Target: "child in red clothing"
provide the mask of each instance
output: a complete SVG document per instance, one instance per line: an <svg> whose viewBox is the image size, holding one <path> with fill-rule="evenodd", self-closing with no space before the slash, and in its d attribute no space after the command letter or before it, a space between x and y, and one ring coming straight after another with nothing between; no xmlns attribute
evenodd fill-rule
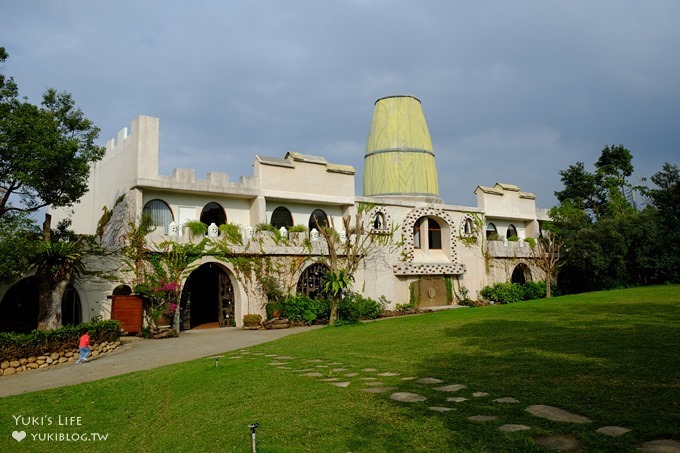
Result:
<svg viewBox="0 0 680 453"><path fill-rule="evenodd" d="M79 342L79 346L80 356L76 363L79 364L83 361L87 361L87 357L91 354L90 345L90 336L88 331L80 337Z"/></svg>

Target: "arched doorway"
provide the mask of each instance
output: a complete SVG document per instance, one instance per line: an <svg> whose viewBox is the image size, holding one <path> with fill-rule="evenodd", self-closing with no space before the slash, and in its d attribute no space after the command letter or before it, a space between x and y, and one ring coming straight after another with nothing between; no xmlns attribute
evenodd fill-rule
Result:
<svg viewBox="0 0 680 453"><path fill-rule="evenodd" d="M323 277L328 270L328 266L318 263L310 266L303 271L298 281L296 290L298 295L305 295L313 299L321 297L322 289Z"/></svg>
<svg viewBox="0 0 680 453"><path fill-rule="evenodd" d="M514 269L512 273L511 280L512 283L516 283L523 284L527 282L527 281L531 281L531 274L529 269L527 265L520 263Z"/></svg>
<svg viewBox="0 0 680 453"><path fill-rule="evenodd" d="M12 286L7 292L0 303L0 331L27 333L37 328L39 311L38 286L36 277L32 276L23 279ZM70 283L62 299L61 307L62 313L62 325L75 325L82 322L82 309L79 294Z"/></svg>
<svg viewBox="0 0 680 453"><path fill-rule="evenodd" d="M223 267L216 263L205 263L191 273L184 286L181 298L180 308L181 330L193 329L198 326L214 324L214 326L227 327L235 326L235 305L234 290L230 279Z"/></svg>

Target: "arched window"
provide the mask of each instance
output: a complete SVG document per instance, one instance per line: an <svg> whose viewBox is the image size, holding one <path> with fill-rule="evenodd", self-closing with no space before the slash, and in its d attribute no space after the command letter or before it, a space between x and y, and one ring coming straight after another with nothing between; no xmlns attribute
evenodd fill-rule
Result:
<svg viewBox="0 0 680 453"><path fill-rule="evenodd" d="M159 228L162 228L164 234L168 234L168 226L173 220L173 215L171 210L165 202L159 199L155 199L146 203L142 211L142 215L146 215L150 216L154 225Z"/></svg>
<svg viewBox="0 0 680 453"><path fill-rule="evenodd" d="M321 297L323 278L328 269L328 267L322 264L317 263L310 266L302 272L297 284L297 295L305 295L313 299Z"/></svg>
<svg viewBox="0 0 680 453"><path fill-rule="evenodd" d="M423 218L419 218L415 223L413 228L414 246L415 249L420 249L421 247L421 231L420 233L422 221Z"/></svg>
<svg viewBox="0 0 680 453"><path fill-rule="evenodd" d="M441 228L439 224L436 220L432 218L428 218L428 245L429 249L442 249Z"/></svg>
<svg viewBox="0 0 680 453"><path fill-rule="evenodd" d="M498 235L496 227L493 223L488 223L486 227L486 236L487 240L498 240Z"/></svg>
<svg viewBox="0 0 680 453"><path fill-rule="evenodd" d="M308 227L310 231L315 228L318 230L321 228L324 228L328 226L328 221L326 213L320 209L315 209L310 216L309 220Z"/></svg>
<svg viewBox="0 0 680 453"><path fill-rule="evenodd" d="M514 225L510 224L507 230L506 238L509 240L516 239L518 238L518 236L517 231Z"/></svg>
<svg viewBox="0 0 680 453"><path fill-rule="evenodd" d="M442 249L442 243L441 226L436 219L428 217L422 217L415 222L413 231L414 243L414 249L429 249L438 250ZM427 242L424 242L424 238L427 238ZM425 231L424 228L428 228Z"/></svg>
<svg viewBox="0 0 680 453"><path fill-rule="evenodd" d="M278 229L282 227L288 228L293 225L293 221L292 216L290 212L287 208L283 207L278 207L272 212L270 224Z"/></svg>
<svg viewBox="0 0 680 453"><path fill-rule="evenodd" d="M200 217L200 221L208 226L212 223L214 223L218 226L225 224L227 219L225 212L221 205L215 202L210 202L203 207Z"/></svg>
<svg viewBox="0 0 680 453"><path fill-rule="evenodd" d="M374 218L373 224L373 228L377 230L381 230L385 229L385 218L383 213L381 212L377 212Z"/></svg>
<svg viewBox="0 0 680 453"><path fill-rule="evenodd" d="M520 263L514 269L512 273L511 280L512 283L516 283L523 284L527 282L527 281L531 281L531 274L530 270L526 264Z"/></svg>
<svg viewBox="0 0 680 453"><path fill-rule="evenodd" d="M463 234L467 236L475 235L474 234L474 225L472 219L468 218L466 218L464 222Z"/></svg>

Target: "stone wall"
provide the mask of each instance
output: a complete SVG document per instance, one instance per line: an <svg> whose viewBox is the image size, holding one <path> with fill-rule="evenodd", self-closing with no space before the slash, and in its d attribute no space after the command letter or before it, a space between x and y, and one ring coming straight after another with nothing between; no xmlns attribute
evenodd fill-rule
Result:
<svg viewBox="0 0 680 453"><path fill-rule="evenodd" d="M71 349L63 350L56 352L49 352L39 356L22 357L14 358L0 362L0 376L8 376L32 370L53 367L68 363L75 363L79 356L79 351L77 347ZM121 341L105 342L96 344L91 347L92 353L91 357L96 357L100 355L114 350L120 346Z"/></svg>

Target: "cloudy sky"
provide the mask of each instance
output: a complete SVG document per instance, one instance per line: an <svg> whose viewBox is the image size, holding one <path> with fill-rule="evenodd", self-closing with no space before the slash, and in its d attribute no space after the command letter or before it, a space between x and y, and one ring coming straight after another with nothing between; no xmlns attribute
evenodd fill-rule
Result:
<svg viewBox="0 0 680 453"><path fill-rule="evenodd" d="M474 205L475 186L506 182L537 194L540 207L551 207L555 201L553 192L561 188L558 172L579 160L591 168L605 144L622 144L633 152L637 178L652 175L666 162L678 164L680 131L680 6L678 0L518 1L495 0L467 2L446 0L246 1L169 1L119 0L113 1L5 1L0 13L0 44L11 54L0 71L15 78L22 94L37 104L48 86L72 93L78 106L101 128L101 145L141 113L161 119L161 174L171 174L174 167L195 168L200 178L210 171L227 171L232 179L251 174L255 154L282 157L288 151L322 155L330 161L356 166L356 192L361 195L363 158L375 99L408 93L421 99L436 153L441 197L449 204Z"/></svg>

